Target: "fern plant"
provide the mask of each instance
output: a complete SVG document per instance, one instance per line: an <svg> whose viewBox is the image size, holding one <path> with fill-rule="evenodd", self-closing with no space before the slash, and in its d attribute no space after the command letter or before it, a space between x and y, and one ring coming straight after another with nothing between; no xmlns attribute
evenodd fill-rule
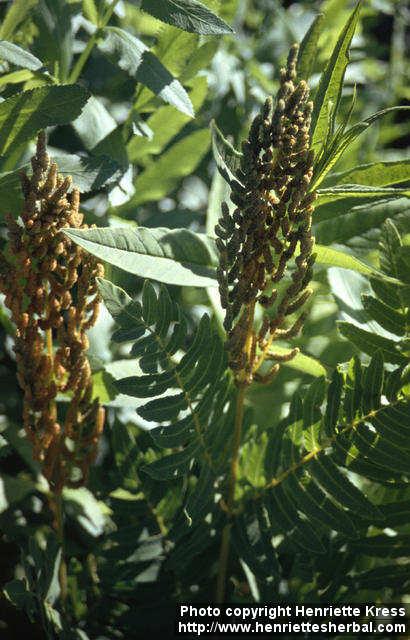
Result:
<svg viewBox="0 0 410 640"><path fill-rule="evenodd" d="M19 2L9 9L0 36L19 43L0 41L0 54L6 66L25 60L31 69L5 75L6 99L0 105L0 201L15 215L19 210L14 188L20 151L38 129L72 122L75 138L64 142L58 164L63 174L72 173L91 198L81 197L89 228L75 223L58 230L64 246L74 247L85 263L105 262L105 278L96 278L105 309L91 335L86 398L91 407L105 406L106 421L98 454L81 488L62 480L59 486L59 541L53 533L52 516L37 503L47 499L49 489L26 438L17 430L21 406L6 406L7 421L0 440L6 501L0 524L22 550L19 573L9 576L4 595L40 624L46 638L139 637L148 631L169 633L170 602L336 602L401 600L409 588L409 316L409 164L399 149L373 163L369 138L378 129L395 138L408 108L376 101L378 111L369 116L370 91L344 82L352 41L361 19L361 1L337 15L317 15L299 46L281 34L281 47L291 49L278 78L268 78L241 51L261 13L243 21L241 45L222 44L210 69L219 42L202 37L231 32L223 18L233 19L235 2L221 3L218 16L200 1L84 2L80 21L78 3L41 2L32 17ZM200 213L185 203L208 178L205 159L211 143L215 165L204 232ZM56 33L61 26L72 49L41 47L38 34ZM211 88L222 61L234 65L225 87ZM16 454L25 471L9 477L7 463ZM245 75L249 95L261 105L241 101L240 78ZM65 417L68 398L55 396L56 410ZM0 313L3 332L13 335L7 314ZM213 91L209 110L190 120ZM2 283L11 306L14 299L5 273ZM71 143L80 147L80 155L66 155ZM20 93L9 95L14 82L23 82ZM211 112L215 118L208 131L202 124ZM26 20L30 28L24 36L16 27ZM15 363L5 355L10 372ZM89 293L96 294L94 278Z"/></svg>
<svg viewBox="0 0 410 640"><path fill-rule="evenodd" d="M336 124L348 51L359 16L359 3L340 35L311 105L307 101L307 83L295 81L297 71L304 74L317 34L311 29L299 50L292 48L274 109L269 99L253 122L241 152L236 150L213 124L214 148L218 167L230 186L234 211L224 203L216 231L220 265L216 271L222 306L225 310L227 363L220 339L210 331L208 318L202 318L196 335L188 340L185 327L162 287L158 299L151 285L145 285L141 307L105 281L100 284L102 297L121 326L113 338L137 339L130 353L140 356L141 375L118 380L116 388L127 395L156 398L137 409L142 418L158 424L151 432L154 443L169 450L145 469L157 481L185 477L180 517L167 534L176 546L169 554L169 567L175 567L184 555L183 566L208 547L220 544L219 560L213 571L218 602L226 598L226 581L239 562L253 581L256 597L277 597L280 579L299 571L307 551L310 558L310 578L305 588L312 598L316 582L326 581L326 589L319 589L324 597L343 597L343 582L323 578L317 568L325 553L333 564L341 549L351 563L352 585L365 580L351 560L354 548L372 549L372 542L393 547L396 541L383 532L387 525L386 512L394 511L395 499L374 500L372 482L405 492L408 462L403 449L408 441L406 434L409 411L406 383L408 302L406 285L391 256L403 263L405 251L396 251L401 241L391 222L387 224L378 267L367 265L348 253L314 244L311 234L311 217L316 195L318 206L344 198L398 197L404 193L401 188L345 184L319 188L333 166L356 137L386 112L379 112L367 120L347 128L355 102L341 125ZM364 306L387 331L395 329L402 338L394 341L341 322L340 332L372 358L362 362L357 356L328 374L325 369L307 389L293 396L288 416L266 434L253 430L246 407L246 389L254 380L270 384L281 363L296 367L315 362L293 348L274 350L273 340L292 340L301 329L306 314L286 326L285 319L305 303L311 292L307 288L315 261L340 266L369 275L375 295L365 297ZM181 270L185 273L185 284L198 284L199 270L213 265L213 250L205 257L209 240L197 235L195 241L203 246L202 255L187 260L188 245L167 245L167 231L162 229L158 247L153 247L149 229L68 231L69 236L98 257L118 265L129 259L130 271L142 277L147 254L157 258L150 263L152 278L182 285ZM173 258L175 266L165 276L161 272L161 257ZM270 371L258 372L265 359L273 360ZM162 338L172 322L176 323L164 344ZM249 456L258 465L250 470Z"/></svg>

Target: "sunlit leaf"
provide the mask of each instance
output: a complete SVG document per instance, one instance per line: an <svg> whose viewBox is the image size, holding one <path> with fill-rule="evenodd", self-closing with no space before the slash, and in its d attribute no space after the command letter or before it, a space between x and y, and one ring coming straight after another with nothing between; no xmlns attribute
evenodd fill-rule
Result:
<svg viewBox="0 0 410 640"><path fill-rule="evenodd" d="M197 0L142 0L141 9L152 15L158 19L190 32L206 35L219 35L229 33L233 31L224 21L211 11L203 4Z"/></svg>
<svg viewBox="0 0 410 640"><path fill-rule="evenodd" d="M28 141L35 136L40 129L50 126L68 123L77 118L89 97L87 90L77 85L66 85L64 86L51 86L22 92L6 99L0 103L0 154L10 153L14 147Z"/></svg>
<svg viewBox="0 0 410 640"><path fill-rule="evenodd" d="M192 117L194 114L191 102L185 90L178 80L171 74L161 62L149 49L143 42L123 29L115 27L105 27L107 37L99 46L103 52L113 56L119 66L141 83L148 87L154 94L158 95L165 101L171 104L183 113Z"/></svg>

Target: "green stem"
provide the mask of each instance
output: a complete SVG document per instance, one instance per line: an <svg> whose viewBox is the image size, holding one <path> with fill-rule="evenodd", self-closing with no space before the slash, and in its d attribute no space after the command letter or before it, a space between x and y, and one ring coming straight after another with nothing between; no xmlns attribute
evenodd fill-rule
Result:
<svg viewBox="0 0 410 640"><path fill-rule="evenodd" d="M61 547L61 558L59 570L59 574L60 594L63 612L64 610L65 612L68 589L67 584L67 567L65 559L64 525L62 503L62 496L60 492L59 494L54 496L57 537Z"/></svg>
<svg viewBox="0 0 410 640"><path fill-rule="evenodd" d="M97 29L91 37L72 70L68 79L68 84L73 84L77 82L86 63L103 30L107 25L119 0L113 0L112 4L108 8L103 16Z"/></svg>
<svg viewBox="0 0 410 640"><path fill-rule="evenodd" d="M253 360L252 349L252 345L254 338L253 327L254 321L255 303L254 301L249 304L247 311L247 324L246 339L244 345L244 352L246 355L246 365L238 374L236 378L236 383L238 387L236 402L235 419L232 450L232 454L228 484L227 497L225 506L229 519L222 532L222 536L219 560L219 567L217 580L216 597L216 603L223 603L225 599L226 586L230 547L230 534L232 523L232 517L234 512L235 494L239 462L240 445L241 445L245 395L247 387L250 383L249 370L252 371Z"/></svg>
<svg viewBox="0 0 410 640"><path fill-rule="evenodd" d="M59 570L59 579L62 608L64 612L67 595L67 568L65 560L64 528L61 490L57 489L53 494L51 498L51 502L55 516L56 534L61 547L61 558ZM46 346L48 355L53 362L53 338L51 329L46 329ZM56 402L53 399L50 409L51 414L56 418L57 412Z"/></svg>
<svg viewBox="0 0 410 640"><path fill-rule="evenodd" d="M246 386L241 386L238 391L236 402L236 407L234 431L233 442L233 449L230 470L226 507L229 517L233 512L239 460L239 454L242 434L242 430L244 410L244 405ZM216 603L223 603L225 598L227 571L230 548L230 540L231 522L227 522L222 532L222 536L219 560L219 568L217 581L216 598Z"/></svg>

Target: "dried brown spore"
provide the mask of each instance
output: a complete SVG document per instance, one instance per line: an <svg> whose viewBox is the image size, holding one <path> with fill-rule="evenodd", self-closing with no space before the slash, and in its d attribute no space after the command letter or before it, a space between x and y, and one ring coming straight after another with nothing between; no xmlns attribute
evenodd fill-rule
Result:
<svg viewBox="0 0 410 640"><path fill-rule="evenodd" d="M27 435L33 444L34 457L42 462L44 475L49 479L55 491L59 491L65 486L82 484L86 481L89 467L95 456L98 437L102 430L103 412L97 401L91 401L92 392L91 371L87 356L88 340L85 332L96 322L99 306L96 277L103 275L103 266L72 242L62 231L67 228L85 228L80 210L80 192L72 186L72 177L59 175L56 163L51 162L46 150L45 133L40 133L32 162L32 176L22 173L21 180L24 201L23 210L18 221L6 215L9 239L8 247L0 259L0 289L5 295L5 302L11 311L12 319L16 326L15 347L18 380L24 394L23 421ZM56 398L59 392L71 392L71 398L68 406L57 407Z"/></svg>

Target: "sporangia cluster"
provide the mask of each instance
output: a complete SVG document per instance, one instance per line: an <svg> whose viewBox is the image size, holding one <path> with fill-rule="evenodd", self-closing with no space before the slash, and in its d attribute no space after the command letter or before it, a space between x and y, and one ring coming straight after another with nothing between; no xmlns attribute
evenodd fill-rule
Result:
<svg viewBox="0 0 410 640"><path fill-rule="evenodd" d="M89 346L86 331L96 322L99 305L96 277L104 274L102 265L76 245L62 232L66 228L85 228L82 215L79 211L79 191L72 187L72 178L59 175L56 163L51 162L46 150L45 134L41 133L38 138L36 153L32 159L32 175L21 174L24 205L18 220L6 215L9 239L7 249L0 256L0 289L5 295L5 303L10 310L16 329L14 350L16 357L18 381L24 393L23 416L24 429L33 445L34 457L42 463L43 472L57 493L65 486L78 486L86 481L88 469L95 456L97 443L103 428L104 413L97 400L92 399L91 369L86 353ZM59 393L68 394L69 402L55 402Z"/></svg>
<svg viewBox="0 0 410 640"><path fill-rule="evenodd" d="M292 359L298 352L297 347L284 355L275 352L271 347L275 340L292 338L298 334L304 322L305 313L297 314L312 293L308 285L312 275L314 239L311 232L313 204L316 196L308 191L312 175L313 153L309 149L309 134L313 104L308 100L309 89L305 81L296 82L297 44L291 48L286 68L281 70L280 85L275 108L271 98L267 99L260 112L252 122L247 140L243 142L240 168L231 184L231 200L235 206L232 216L226 203L222 204L222 215L216 228L217 244L220 254L218 277L222 306L226 309L225 325L230 366L234 372L237 384L249 384L253 378L268 382L278 372L281 361ZM254 328L255 304L260 303L265 310L260 327ZM292 263L291 282L280 295L278 285ZM267 374L262 375L257 371L264 360L275 362Z"/></svg>

